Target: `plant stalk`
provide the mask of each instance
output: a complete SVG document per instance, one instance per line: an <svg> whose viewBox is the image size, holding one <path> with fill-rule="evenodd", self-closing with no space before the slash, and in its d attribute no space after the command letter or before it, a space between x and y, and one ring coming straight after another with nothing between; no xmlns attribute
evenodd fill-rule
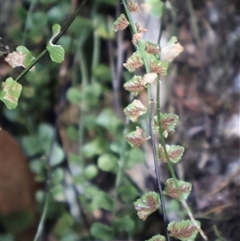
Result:
<svg viewBox="0 0 240 241"><path fill-rule="evenodd" d="M152 107L153 99L151 96L151 88L150 84L147 84L148 105L149 125L149 130L151 138L152 150L153 154L155 171L158 185L158 190L160 198L162 211L165 228L167 241L171 241L169 235L167 231L167 218L163 193L161 185L160 175L157 157L156 148L156 144L153 132L152 114L153 112ZM145 68L146 69L146 73L150 73L150 70L148 62L146 56L145 57L144 47L141 41L137 41L139 42L137 43L143 59ZM125 0L123 0L123 4L129 21L133 32L134 34L137 32L136 29L135 25L134 25L130 14L126 4Z"/></svg>
<svg viewBox="0 0 240 241"><path fill-rule="evenodd" d="M160 107L160 84L158 80L156 89L157 93L157 118L158 122L160 139L162 147L163 147L165 156L166 156L167 162L168 167L171 175L174 181L174 183L177 189L181 202L183 206L186 210L188 214L189 217L205 241L207 238L203 231L199 226L194 218L192 213L185 200L184 199L182 192L179 187L177 180L176 175L169 157L168 153L166 149L166 145L165 140L163 134L163 129L161 124Z"/></svg>

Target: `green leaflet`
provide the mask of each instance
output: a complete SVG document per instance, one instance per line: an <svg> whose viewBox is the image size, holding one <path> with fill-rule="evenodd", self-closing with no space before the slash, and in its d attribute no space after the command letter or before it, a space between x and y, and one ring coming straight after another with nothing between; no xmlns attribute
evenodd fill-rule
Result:
<svg viewBox="0 0 240 241"><path fill-rule="evenodd" d="M165 241L166 240L164 236L160 235L156 235L147 240L145 241Z"/></svg>
<svg viewBox="0 0 240 241"><path fill-rule="evenodd" d="M135 208L140 219L144 221L145 221L148 216L154 212L159 208L160 204L159 194L158 194L155 192L149 192L145 194L135 202L134 203Z"/></svg>
<svg viewBox="0 0 240 241"><path fill-rule="evenodd" d="M16 48L17 52L22 52L25 56L24 61L23 59L23 64L25 67L25 68L29 66L34 60L35 59L29 50L24 46L19 46Z"/></svg>
<svg viewBox="0 0 240 241"><path fill-rule="evenodd" d="M170 196L175 199L179 201L182 201L181 197L180 198L179 193L174 181L173 178L171 178L167 180L165 184L165 188L163 192L165 194ZM186 200L188 197L192 189L192 184L188 182L183 182L185 181L177 180L178 186L182 194L181 196L182 196L183 200Z"/></svg>
<svg viewBox="0 0 240 241"><path fill-rule="evenodd" d="M6 79L6 81L2 83L2 89L0 92L0 100L4 102L4 103L8 109L12 109L16 108L18 104L18 100L20 96L22 89L22 85L15 81L14 81L12 77L10 77Z"/></svg>
<svg viewBox="0 0 240 241"><path fill-rule="evenodd" d="M53 62L60 63L64 60L64 56L65 52L62 46L58 45L56 45L52 43L54 38L60 33L60 29L61 29L60 25L56 24L55 23L52 27L52 30L53 36L50 40L46 47L46 48L49 53L50 57Z"/></svg>
<svg viewBox="0 0 240 241"><path fill-rule="evenodd" d="M180 222L175 222L175 221L168 224L168 228L167 228L170 233L170 235L182 241L194 241L198 233L197 227L195 226L191 220L184 220ZM196 221L199 227L200 227L200 222L198 221Z"/></svg>

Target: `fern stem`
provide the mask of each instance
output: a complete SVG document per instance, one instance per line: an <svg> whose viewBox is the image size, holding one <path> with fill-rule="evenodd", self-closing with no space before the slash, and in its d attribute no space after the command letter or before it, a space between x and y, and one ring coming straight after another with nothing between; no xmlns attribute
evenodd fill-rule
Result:
<svg viewBox="0 0 240 241"><path fill-rule="evenodd" d="M151 138L152 150L154 161L154 165L157 181L158 186L158 190L160 198L162 211L166 234L167 241L171 241L169 235L167 231L167 218L163 193L161 185L160 175L157 157L156 148L156 144L153 132L152 119L153 111L152 109L153 99L151 96L151 88L150 84L147 84L148 105L149 126L149 130ZM146 73L150 73L150 70L148 62L145 54L144 47L141 41L138 41L138 46L141 53L146 71ZM123 0L123 4L129 21L132 29L133 33L137 33L136 29L135 25L134 25L130 14L126 4L125 0Z"/></svg>
<svg viewBox="0 0 240 241"><path fill-rule="evenodd" d="M168 223L166 211L164 198L163 196L163 192L161 184L159 168L158 163L156 148L156 144L155 139L153 132L152 123L152 118L153 112L152 114L152 109L151 107L151 111L149 114L149 126L152 143L152 148L154 160L154 164L155 170L158 186L159 194L161 202L161 206L163 217L163 219L165 227L165 232L167 239L167 241L170 241L170 237L168 232L167 229L167 223ZM153 98L151 99L151 103L154 103Z"/></svg>
<svg viewBox="0 0 240 241"><path fill-rule="evenodd" d="M159 132L161 144L164 150L164 154L167 160L168 169L169 169L172 178L173 178L175 186L176 186L181 202L183 206L186 210L188 214L189 217L205 241L207 238L203 231L199 226L196 221L189 207L184 199L182 192L179 187L177 180L176 175L169 157L168 153L166 149L166 145L165 140L163 134L163 129L161 124L160 107L160 84L158 80L156 89L157 93L157 119L159 128Z"/></svg>
<svg viewBox="0 0 240 241"><path fill-rule="evenodd" d="M39 60L47 51L46 49L42 51L29 66L21 72L21 74L17 76L18 77L14 80L17 82L18 81L26 75L27 73Z"/></svg>
<svg viewBox="0 0 240 241"><path fill-rule="evenodd" d="M126 160L125 155L127 144L125 138L122 141L121 150L121 154L120 154L118 170L116 176L115 186L114 191L115 189L114 200L113 215L114 219L115 218L117 209L118 189L119 188L121 183L122 183L124 171L124 167L126 166ZM125 123L123 133L124 137L127 133L128 132L129 120L127 117Z"/></svg>
<svg viewBox="0 0 240 241"><path fill-rule="evenodd" d="M33 241L38 241L39 238L42 232L44 225L44 224L46 217L48 209L49 203L49 195L50 197L49 189L46 194L45 199L44 205L41 217L38 227L37 232L35 236Z"/></svg>

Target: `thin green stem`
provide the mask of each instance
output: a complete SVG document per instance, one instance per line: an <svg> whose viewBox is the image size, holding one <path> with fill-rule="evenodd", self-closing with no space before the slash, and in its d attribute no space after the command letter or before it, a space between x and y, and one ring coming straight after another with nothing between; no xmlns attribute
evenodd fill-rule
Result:
<svg viewBox="0 0 240 241"><path fill-rule="evenodd" d="M100 53L100 51L99 51L101 48L100 44L100 40L97 34L96 33L95 31L93 34L93 54L92 59L91 72L92 76L93 76L94 69L96 68L99 63ZM92 77L92 83L93 81L94 83L94 78Z"/></svg>
<svg viewBox="0 0 240 241"><path fill-rule="evenodd" d="M78 49L78 56L81 73L82 86L81 87L82 91L81 92L83 96L82 95L82 100L83 100L85 99L84 94L85 96L85 90L88 84L88 75L87 68L85 60L81 45ZM84 137L84 127L83 123L84 113L86 110L85 104L84 101L82 101L79 104L79 116L78 131L79 133L78 138L79 144L78 142L79 150L79 154L81 151L81 149L83 145Z"/></svg>
<svg viewBox="0 0 240 241"><path fill-rule="evenodd" d="M126 167L126 152L127 144L125 138L122 140L120 157L119 159L117 172L116 177L115 186L114 191L115 189L114 200L114 205L112 215L113 213L113 218L115 218L117 209L118 191L119 188L122 182L123 178L124 170L125 165ZM126 118L123 132L124 137L127 133L128 132L129 120L130 119Z"/></svg>
<svg viewBox="0 0 240 241"><path fill-rule="evenodd" d="M35 236L33 241L38 241L39 238L42 232L44 225L45 219L47 214L49 203L50 195L49 190L46 194L45 201L41 217L38 227L37 232Z"/></svg>
<svg viewBox="0 0 240 241"><path fill-rule="evenodd" d="M154 160L154 164L156 175L158 186L161 203L161 207L162 211L166 234L167 240L170 241L170 237L168 232L167 231L167 217L166 212L165 203L163 195L163 193L161 185L160 175L158 163L157 156L156 148L156 144L153 132L152 123L152 118L153 114L152 107L151 107L149 115L149 127L151 132L152 148ZM151 103L154 103L153 97L151 100Z"/></svg>
<svg viewBox="0 0 240 241"><path fill-rule="evenodd" d="M122 143L122 147L121 150L122 150L120 155L119 166L116 179L115 187L116 191L117 189L120 185L122 182L123 176L123 172L124 168L126 165L125 150L126 152L126 140L124 139ZM124 131L123 132L124 137L127 133L128 131L129 121L127 118L125 125Z"/></svg>
<svg viewBox="0 0 240 241"><path fill-rule="evenodd" d="M167 163L168 167L171 175L174 180L174 183L178 190L178 193L180 197L181 200L183 197L182 193L178 185L176 176L174 170L170 161L168 153L166 149L166 145L165 140L163 134L163 129L161 123L161 119L160 112L161 114L160 103L160 80L158 80L157 83L156 93L157 103L156 102L157 108L157 120L159 128L159 133L161 145L163 146L165 157L166 155Z"/></svg>
<svg viewBox="0 0 240 241"><path fill-rule="evenodd" d="M72 23L79 13L81 9L82 6L86 0L82 0L82 1L79 6L75 12L70 18L66 24L63 28L62 30L57 37L53 40L53 44L54 44L59 40L69 27Z"/></svg>
<svg viewBox="0 0 240 241"><path fill-rule="evenodd" d="M91 12L91 16L93 19L93 24L94 28L93 33L93 52L92 56L91 71L91 82L94 82L95 80L95 78L93 76L93 72L95 68L96 68L99 63L100 55L100 50L101 48L100 43L100 39L96 32L96 28L98 24L97 21L99 20L96 17L99 5L98 3L94 5Z"/></svg>
<svg viewBox="0 0 240 241"><path fill-rule="evenodd" d="M81 46L80 48L79 46L78 53L79 65L81 73L81 80L83 88L87 88L86 87L88 84L89 77L88 74L87 65L85 59L86 61L85 55L84 57L84 53Z"/></svg>
<svg viewBox="0 0 240 241"><path fill-rule="evenodd" d="M16 82L20 80L20 79L26 75L24 74L28 74L27 73L39 60L47 51L46 49L42 51L35 59L32 63L33 64L30 64L25 70L24 68L24 72L23 70L19 76L18 74L18 76L15 80Z"/></svg>
<svg viewBox="0 0 240 241"><path fill-rule="evenodd" d="M122 0L123 6L124 4L125 13L127 14L127 18L130 23L130 24L133 34L137 32L135 24L134 24L129 11L125 0Z"/></svg>
<svg viewBox="0 0 240 241"><path fill-rule="evenodd" d="M194 225L197 229L204 240L208 240L207 236L205 234L196 221L188 205L184 199L182 199L181 202L183 206L186 210L188 214L188 215L193 223Z"/></svg>
<svg viewBox="0 0 240 241"><path fill-rule="evenodd" d="M219 239L221 241L228 241L224 238L223 238L216 225L213 225L213 230L216 235Z"/></svg>

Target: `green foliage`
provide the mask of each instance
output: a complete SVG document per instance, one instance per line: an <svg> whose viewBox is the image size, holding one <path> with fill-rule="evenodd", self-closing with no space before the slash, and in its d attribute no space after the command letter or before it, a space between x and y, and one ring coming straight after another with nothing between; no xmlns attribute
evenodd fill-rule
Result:
<svg viewBox="0 0 240 241"><path fill-rule="evenodd" d="M145 221L148 216L154 212L160 207L160 203L159 194L158 194L155 192L150 192L146 193L139 199L135 202L134 203L135 209L137 210L139 218Z"/></svg>
<svg viewBox="0 0 240 241"><path fill-rule="evenodd" d="M7 78L5 82L2 82L2 89L0 92L0 100L6 105L8 109L13 109L17 107L18 103L18 99L20 96L22 89L22 85L13 80L14 79L10 77L8 78Z"/></svg>
<svg viewBox="0 0 240 241"><path fill-rule="evenodd" d="M65 212L66 213L63 213L55 226L53 232L58 238L63 237L67 234L68 234L71 229L73 228L74 224L74 220L71 216L70 214Z"/></svg>
<svg viewBox="0 0 240 241"><path fill-rule="evenodd" d="M0 240L3 241L14 241L14 239L13 235L7 234L5 235L0 235Z"/></svg>
<svg viewBox="0 0 240 241"><path fill-rule="evenodd" d="M39 0L40 3L53 3L57 1L58 0Z"/></svg>
<svg viewBox="0 0 240 241"><path fill-rule="evenodd" d="M130 56L125 64L122 65L130 72L134 72L137 69L141 67L143 65L143 61L140 53L137 51L132 54L132 56Z"/></svg>
<svg viewBox="0 0 240 241"><path fill-rule="evenodd" d="M126 156L125 157L127 161L126 160L126 164L125 168L130 168L135 167L133 166L137 164L144 163L145 161L145 157L143 151L139 149L135 148L136 149L130 149L130 150L126 152Z"/></svg>
<svg viewBox="0 0 240 241"><path fill-rule="evenodd" d="M115 136L115 138L118 137L119 133L122 129L123 125L122 121L118 118L116 116L112 110L107 108L105 108L105 109L101 111L97 117L96 121L96 125L97 124L102 127L106 130L108 130L111 134Z"/></svg>
<svg viewBox="0 0 240 241"><path fill-rule="evenodd" d="M23 65L26 67L28 67L31 63L32 65L32 63L35 59L31 53L26 47L22 46L19 46L16 48L17 52L23 53L25 56L23 61Z"/></svg>
<svg viewBox="0 0 240 241"><path fill-rule="evenodd" d="M56 5L54 5L47 11L49 24L52 25L55 23L59 23L66 19L67 15L68 15L70 10L70 6L69 2L65 1L61 1Z"/></svg>
<svg viewBox="0 0 240 241"><path fill-rule="evenodd" d="M93 77L97 79L101 83L110 82L111 78L111 71L109 67L107 65L103 64L100 64L96 66L97 67L93 69Z"/></svg>
<svg viewBox="0 0 240 241"><path fill-rule="evenodd" d="M136 199L139 195L139 191L130 183L128 182L130 181L125 180L125 182L122 186L117 189L119 190L117 190L121 198L124 202L128 203L132 202L131 203L136 200Z"/></svg>
<svg viewBox="0 0 240 241"><path fill-rule="evenodd" d="M68 101L74 104L78 104L81 101L82 97L81 91L76 87L73 87L69 88L66 94Z"/></svg>
<svg viewBox="0 0 240 241"><path fill-rule="evenodd" d="M52 30L53 36L50 40L46 47L46 48L49 53L50 57L53 62L60 63L64 60L64 54L65 54L64 50L62 46L53 44L53 41L56 36L59 35L61 27L57 24L55 24L52 26Z"/></svg>
<svg viewBox="0 0 240 241"><path fill-rule="evenodd" d="M111 41L116 37L112 27L122 30L130 24L123 13L115 23L111 17L101 14L99 10L102 5L110 8L117 5L117 0L96 0L90 7L85 9L84 17L78 15L64 34L60 30L72 7L69 1L39 0L39 6L32 11L30 6L28 13L22 6L18 10L18 14L22 27L11 32L17 43L26 42L38 53L37 45L47 47L35 58L25 46L18 46L16 50L26 55L21 66L26 68L24 74L17 80L25 80L20 103L17 103L23 86L10 77L3 82L0 94L0 98L9 109L20 107L13 112L4 109L4 114L9 120L18 122L25 127L24 132L20 139L23 148L28 157L31 157L30 168L35 174L35 180L39 182L47 182L49 193L38 191L36 197L38 203L49 207L42 217L54 220L55 224L51 232L55 239L62 241L68 241L89 238L89 234L97 240L113 240L128 234L128 240L136 233L142 231L143 225L141 221L146 219L149 215L159 209L161 202L157 193L150 192L137 199L143 193L138 186L124 171L145 162L145 155L143 151L137 148L132 149L125 143L124 136L131 147L138 147L147 140L145 131L136 126L136 131L130 131L131 126L116 114L113 108L114 96L111 89L115 77L107 63L109 56L104 53L106 41ZM158 44L147 42L141 40L141 47L137 46L137 51L123 64L131 73L148 62L151 71L154 76L151 81L145 79L146 75L138 79L125 72L126 80L135 80L125 84L134 95L147 88L160 75L166 76L170 60L160 60L160 52ZM153 131L165 137L174 131L179 116L167 113L160 116L163 133L159 133L159 124L156 116L154 119ZM133 122L138 121L139 116L150 111L140 101L135 100L123 111ZM151 6L150 14L156 17L162 16L163 2L152 0L145 1ZM183 148L178 146L171 146L167 150L171 161L175 163L179 161L183 152ZM177 187L168 180L166 184L165 193L182 201L178 195ZM178 184L185 200L190 193L191 185L179 180ZM70 105L76 112L76 117L70 122L71 112L66 114L66 120L62 121L62 112ZM56 119L57 126L50 125L46 119L49 109L56 113ZM176 38L172 38L161 52L161 58L165 50L176 48ZM102 215L107 213L107 225L96 221L96 215ZM165 241L164 237L160 235L153 236L149 241ZM172 232L175 224L171 224L168 229L175 238L180 232ZM112 177L112 181L101 183L103 175ZM62 94L66 81L71 81L71 87ZM85 220L90 221L91 229L85 231L84 224ZM74 207L81 215L77 222L74 218ZM67 66L63 63L60 70L56 63L61 63L66 57ZM51 58L39 60L47 52ZM30 73L29 68L33 61L37 62ZM160 152L160 157L165 159L164 148ZM52 26L52 35L50 39L50 31L49 26ZM71 188L72 194L65 195ZM62 146L56 139L61 138ZM25 27L24 34L19 31ZM177 150L179 155L172 156ZM6 241L12 238L5 236ZM61 36L57 43L55 39Z"/></svg>
<svg viewBox="0 0 240 241"><path fill-rule="evenodd" d="M187 213L187 211L186 210L181 208L181 203L178 201L174 199L170 200L166 205L166 208L167 212L169 215L170 216L172 215L170 214L178 215L176 216L180 219L184 219L186 217Z"/></svg>
<svg viewBox="0 0 240 241"><path fill-rule="evenodd" d="M48 18L47 17L47 13L43 12L41 12L39 11L34 14L30 14L28 21L27 26L29 29L33 29L35 31L41 31L42 28L46 26Z"/></svg>
<svg viewBox="0 0 240 241"><path fill-rule="evenodd" d="M98 167L102 170L104 171L116 173L118 169L118 164L117 159L114 155L108 154L105 154L101 155L98 159Z"/></svg>
<svg viewBox="0 0 240 241"><path fill-rule="evenodd" d="M99 4L103 3L108 4L114 6L118 5L117 4L117 0L97 0L95 1Z"/></svg>
<svg viewBox="0 0 240 241"><path fill-rule="evenodd" d="M21 141L21 143L28 156L33 156L41 152L42 150L37 137L36 135L32 135L28 136L22 136Z"/></svg>
<svg viewBox="0 0 240 241"><path fill-rule="evenodd" d="M54 185L51 189L50 191L53 199L57 201L61 202L65 200L64 195L64 186L61 184L56 184L58 185Z"/></svg>
<svg viewBox="0 0 240 241"><path fill-rule="evenodd" d="M90 33L93 28L93 24L92 19L81 17L83 16L77 16L74 21L69 28L68 31L76 37L83 37L83 39L82 41L84 42Z"/></svg>
<svg viewBox="0 0 240 241"><path fill-rule="evenodd" d="M91 205L93 209L93 210L100 209L100 208L110 211L114 210L113 209L113 201L111 197L111 196L106 193L102 191L97 190L92 193L92 201Z"/></svg>
<svg viewBox="0 0 240 241"><path fill-rule="evenodd" d="M57 169L56 167L56 169L52 171L51 181L53 184L57 184L63 181L64 179L64 172L63 168L58 167Z"/></svg>
<svg viewBox="0 0 240 241"><path fill-rule="evenodd" d="M33 223L34 219L33 213L27 210L21 210L23 211L19 211L3 216L1 216L1 225L9 232L15 234L23 230L28 227Z"/></svg>
<svg viewBox="0 0 240 241"><path fill-rule="evenodd" d="M115 35L115 34L111 26L113 25L113 19L109 17L106 17L102 15L96 15L93 20L95 24L95 34L100 37L104 39L113 39Z"/></svg>
<svg viewBox="0 0 240 241"><path fill-rule="evenodd" d="M52 144L52 142L54 138L54 131L53 127L47 124L41 124L38 129L38 138L40 145L47 156L49 156L50 155L49 159L49 163L52 167L53 166L60 164L63 161L64 157L64 153L61 147L60 147L58 143L54 142Z"/></svg>
<svg viewBox="0 0 240 241"><path fill-rule="evenodd" d="M89 164L89 165L85 167L84 172L84 174L83 172L85 178L88 179L92 179L96 177L98 173L98 170L96 166L92 164Z"/></svg>
<svg viewBox="0 0 240 241"><path fill-rule="evenodd" d="M94 156L103 154L107 151L108 147L108 146L103 137L98 136L92 141L83 145L82 151L82 155L83 153L84 157L89 158L94 157Z"/></svg>
<svg viewBox="0 0 240 241"><path fill-rule="evenodd" d="M190 241L195 240L196 237L198 233L198 231L196 227L192 222L191 220L184 220L180 222L173 222L169 223L168 228L167 228L170 233L170 235L182 241L186 241L188 240ZM198 226L200 226L200 222L196 221Z"/></svg>
<svg viewBox="0 0 240 241"><path fill-rule="evenodd" d="M163 1L153 0L145 0L146 4L149 6L146 6L150 9L149 14L153 15L152 16L160 18L162 16L163 12L163 5L164 5Z"/></svg>
<svg viewBox="0 0 240 241"><path fill-rule="evenodd" d="M182 157L184 150L185 149L181 146L174 145L168 146L167 144L166 148L169 159L171 162L175 163L179 162ZM163 160L165 162L167 162L167 156L165 154L164 149L160 144L159 149L160 154L159 158Z"/></svg>
<svg viewBox="0 0 240 241"><path fill-rule="evenodd" d="M160 121L162 126L163 132L164 137L167 138L167 136L175 131L175 127L179 119L179 118L176 114L170 113L160 113ZM159 126L158 125L158 119L156 115L154 118L154 132L158 133Z"/></svg>
<svg viewBox="0 0 240 241"><path fill-rule="evenodd" d="M113 232L111 228L110 227L98 222L95 222L92 226L90 230L91 235L97 239L100 240L112 240L113 238Z"/></svg>
<svg viewBox="0 0 240 241"><path fill-rule="evenodd" d="M125 231L129 233L131 233L133 231L134 227L134 222L130 216L128 215L125 216L119 219L115 220L113 226L114 224L115 229L119 230L121 233L121 231Z"/></svg>
<svg viewBox="0 0 240 241"><path fill-rule="evenodd" d="M166 240L164 236L160 235L156 235L151 238L145 241L165 241Z"/></svg>
<svg viewBox="0 0 240 241"><path fill-rule="evenodd" d="M168 195L180 201L185 200L187 199L190 193L192 188L192 184L188 182L180 181L176 180L177 186L178 184L178 188L175 184L175 182L173 178L171 178L167 180L165 184L164 194ZM179 191L180 189L181 193L181 196L179 192Z"/></svg>

